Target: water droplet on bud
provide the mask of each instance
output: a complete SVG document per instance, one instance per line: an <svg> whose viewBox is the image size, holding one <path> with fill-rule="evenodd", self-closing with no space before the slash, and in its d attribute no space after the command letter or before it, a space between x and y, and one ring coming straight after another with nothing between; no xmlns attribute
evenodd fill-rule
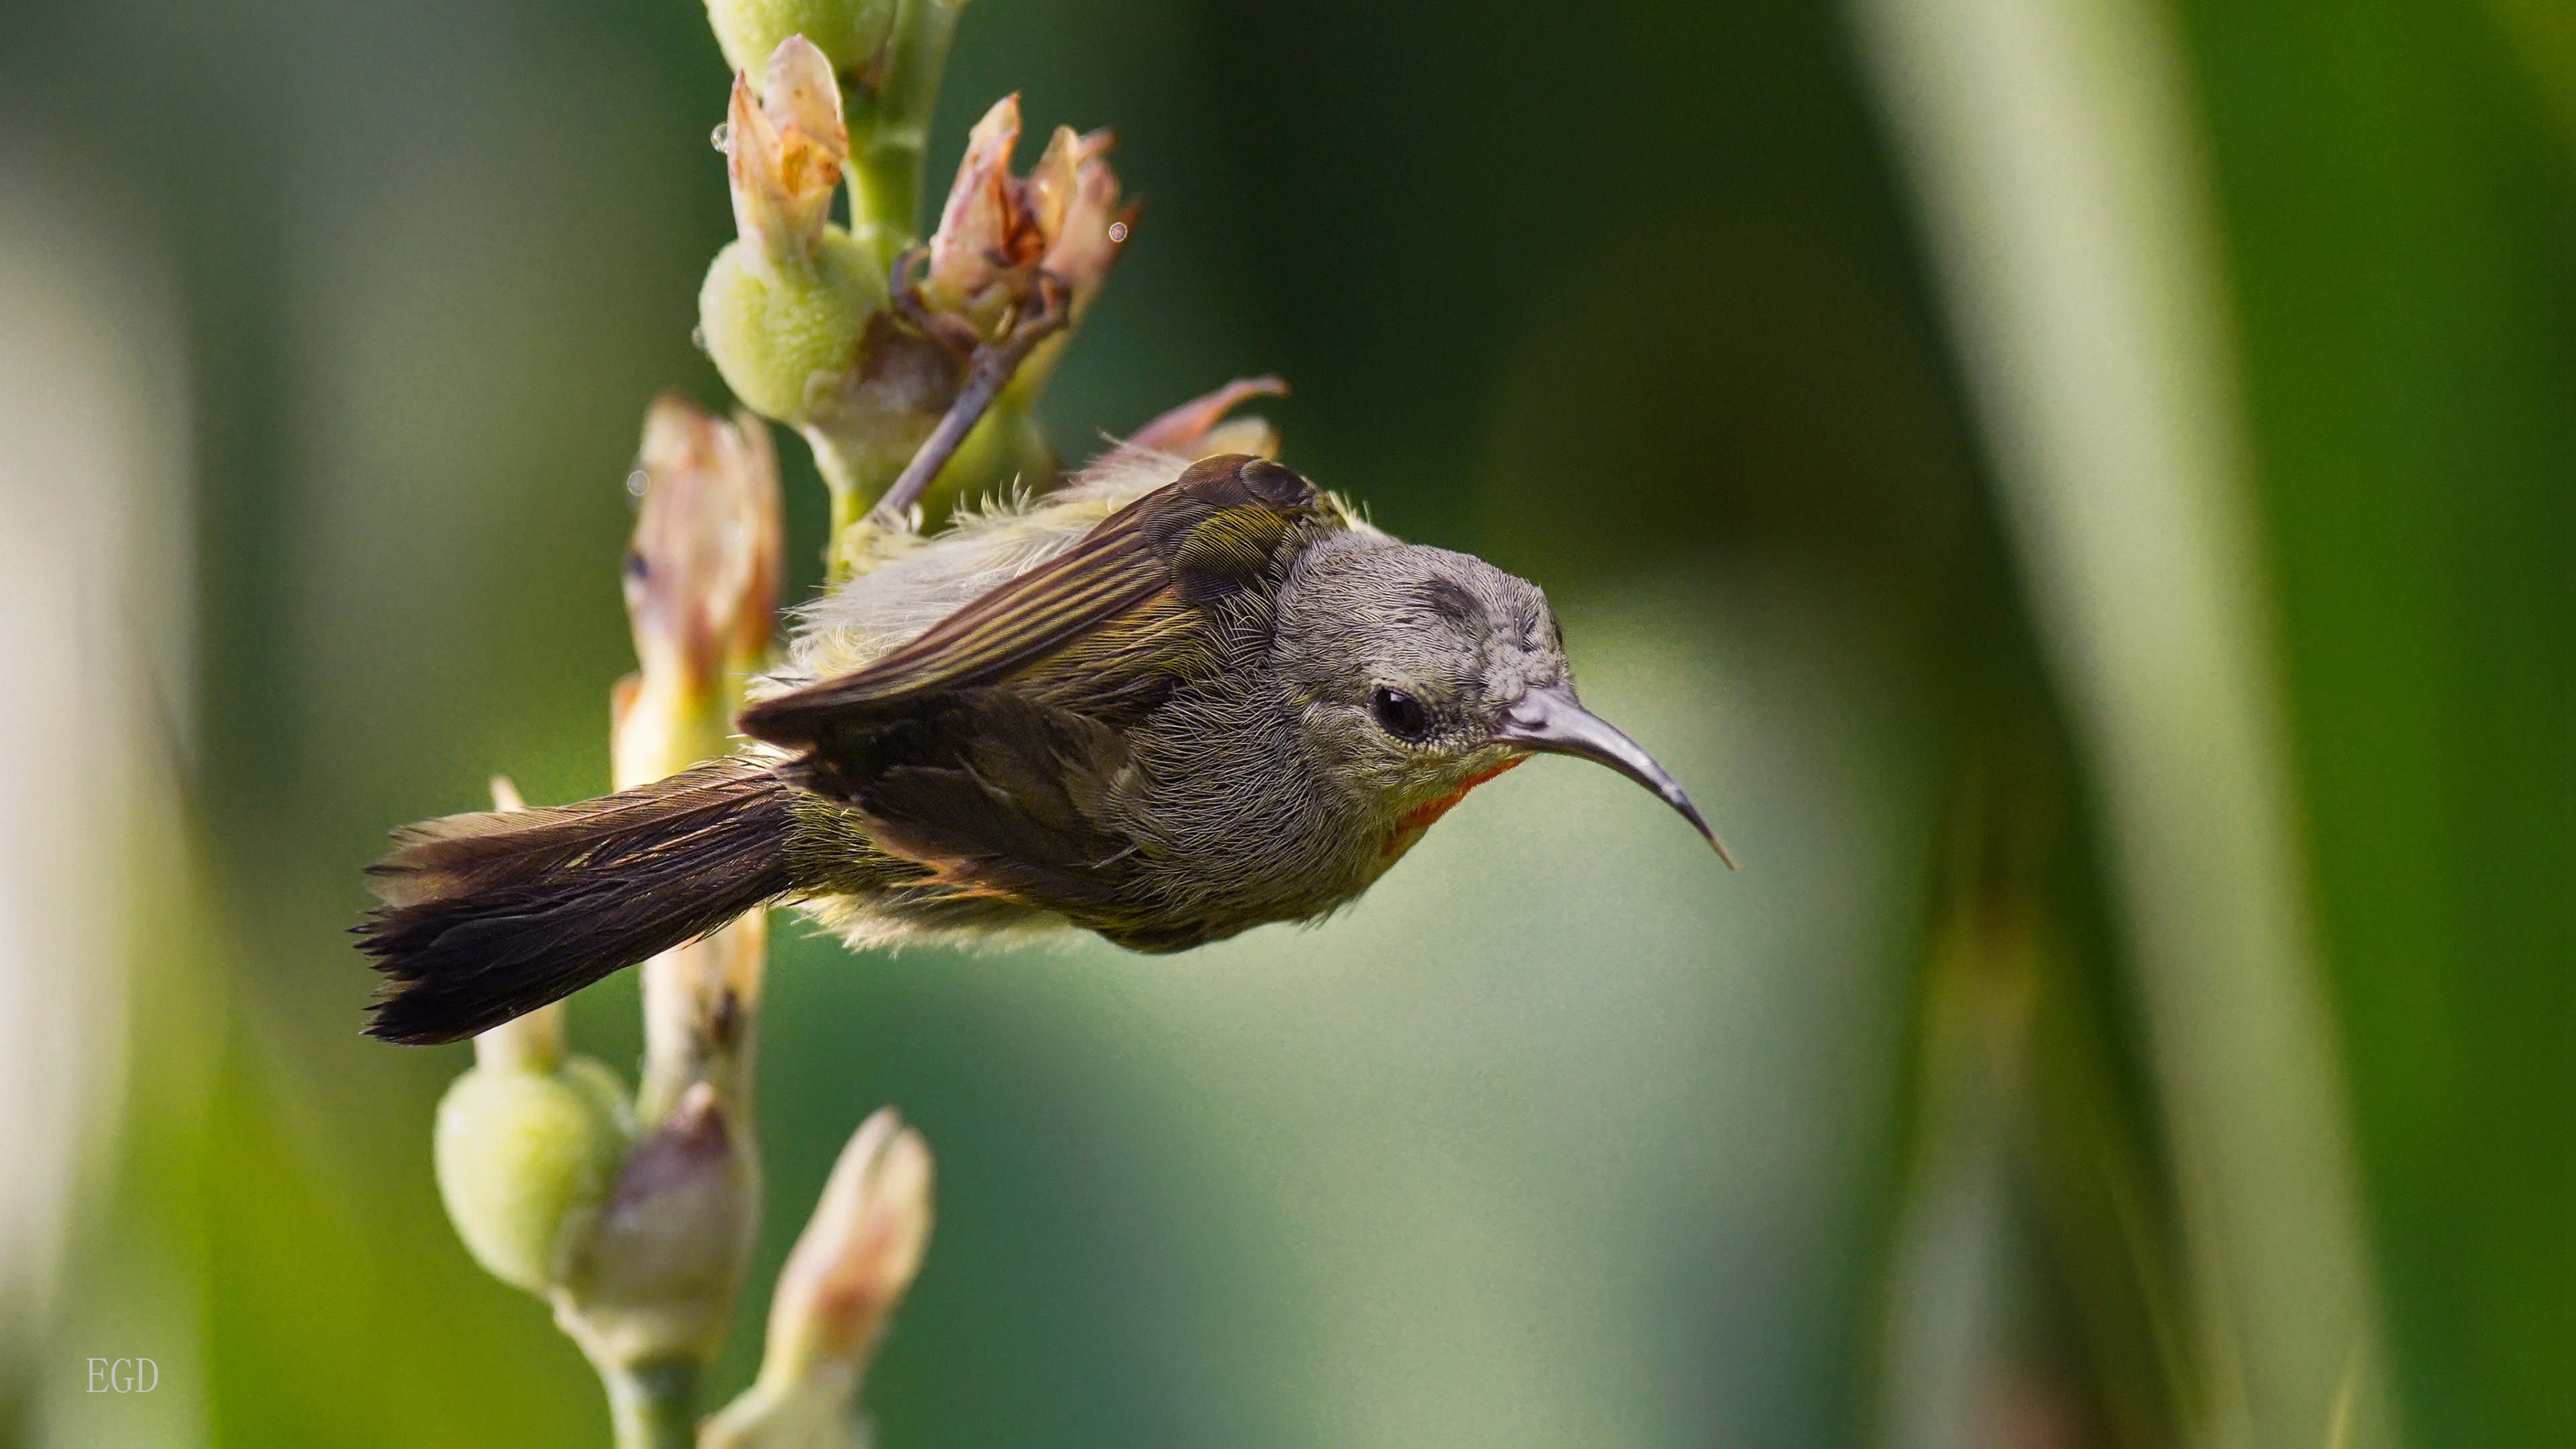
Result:
<svg viewBox="0 0 2576 1449"><path fill-rule="evenodd" d="M730 122L716 124L710 135L711 146L718 152L729 154L730 148Z"/></svg>
<svg viewBox="0 0 2576 1449"><path fill-rule="evenodd" d="M1108 239L1115 244L1123 244L1129 234L1129 229L1126 222L1112 222L1108 229Z"/></svg>
<svg viewBox="0 0 2576 1449"><path fill-rule="evenodd" d="M703 353L708 351L707 337L703 326L692 327L690 337L691 343L696 349Z"/></svg>
<svg viewBox="0 0 2576 1449"><path fill-rule="evenodd" d="M630 496L640 498L644 496L649 486L649 476L644 470L638 469L626 476L625 487Z"/></svg>

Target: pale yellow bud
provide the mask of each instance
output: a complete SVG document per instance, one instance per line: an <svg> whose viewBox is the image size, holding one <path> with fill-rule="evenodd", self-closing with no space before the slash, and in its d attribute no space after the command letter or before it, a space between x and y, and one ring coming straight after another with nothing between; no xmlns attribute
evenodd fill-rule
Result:
<svg viewBox="0 0 2576 1449"><path fill-rule="evenodd" d="M846 1148L781 1274L773 1297L764 1362L756 1386L706 1426L701 1445L835 1446L850 1443L857 1387L885 1325L919 1270L932 1226L933 1163L926 1142L889 1107L870 1116Z"/></svg>
<svg viewBox="0 0 2576 1449"><path fill-rule="evenodd" d="M891 1108L883 1108L865 1122L842 1153L807 1226L781 1272L770 1315L768 1352L787 1372L801 1374L828 1363L857 1369L874 1347L877 1336L917 1274L932 1228L933 1162L925 1141Z"/></svg>
<svg viewBox="0 0 2576 1449"><path fill-rule="evenodd" d="M1106 158L1116 138L1107 128L1077 137L1069 128L1059 127L1031 180L1032 189L1043 192L1042 211L1052 215L1050 245L1039 266L1063 280L1070 288L1072 312L1079 318L1097 294L1133 226L1138 208L1119 206L1121 184Z"/></svg>
<svg viewBox="0 0 2576 1449"><path fill-rule="evenodd" d="M707 688L728 669L740 671L757 664L770 644L781 563L777 468L768 428L748 412L721 421L678 394L664 394L649 410L632 486L642 489L638 516L624 572L625 595L637 654L648 680L666 673L684 687Z"/></svg>
<svg viewBox="0 0 2576 1449"><path fill-rule="evenodd" d="M867 1449L871 1440L848 1397L794 1385L775 1387L761 1381L700 1427L697 1449Z"/></svg>
<svg viewBox="0 0 2576 1449"><path fill-rule="evenodd" d="M1008 310L1028 302L1033 275L1043 266L1069 285L1074 311L1081 311L1101 284L1125 240L1133 215L1118 211L1119 182L1105 157L1115 138L1105 129L1086 136L1059 127L1033 173L1025 179L1012 176L1009 167L1022 124L1015 94L998 101L975 126L931 243L929 272L922 290L933 308L962 317L977 331L990 336Z"/></svg>
<svg viewBox="0 0 2576 1449"><path fill-rule="evenodd" d="M790 36L770 55L756 96L749 71L736 74L722 143L738 234L773 264L809 261L819 246L849 148L837 83L824 53L801 36Z"/></svg>

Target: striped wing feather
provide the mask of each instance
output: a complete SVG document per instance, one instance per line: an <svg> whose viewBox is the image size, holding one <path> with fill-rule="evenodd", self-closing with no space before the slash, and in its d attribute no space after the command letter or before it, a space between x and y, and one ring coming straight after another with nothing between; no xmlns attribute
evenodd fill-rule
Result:
<svg viewBox="0 0 2576 1449"><path fill-rule="evenodd" d="M1180 683L1217 667L1211 606L1232 595L1273 585L1278 546L1299 523L1327 516L1310 484L1277 464L1237 455L1200 461L1174 481L1115 513L1062 555L993 590L862 669L753 705L740 719L745 734L799 752L786 773L804 788L858 810L874 845L927 866L926 892L1009 896L1095 926L1114 919L1135 859L1130 843L1104 822L1104 808L1131 767L1122 734Z"/></svg>

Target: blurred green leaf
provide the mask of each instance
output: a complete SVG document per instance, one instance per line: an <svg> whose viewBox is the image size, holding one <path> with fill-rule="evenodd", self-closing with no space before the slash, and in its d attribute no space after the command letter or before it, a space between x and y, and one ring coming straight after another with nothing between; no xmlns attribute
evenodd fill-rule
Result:
<svg viewBox="0 0 2576 1449"><path fill-rule="evenodd" d="M2239 310L2255 449L2272 536L2316 898L2341 1017L2410 1434L2423 1445L2543 1444L2576 1441L2576 1057L2567 1050L2576 899L2576 654L2576 286L2576 165L2534 87L2478 8L2381 0L2332 8L2198 3L2183 7L2203 92ZM2533 6L2531 24L2564 33L2563 7Z"/></svg>

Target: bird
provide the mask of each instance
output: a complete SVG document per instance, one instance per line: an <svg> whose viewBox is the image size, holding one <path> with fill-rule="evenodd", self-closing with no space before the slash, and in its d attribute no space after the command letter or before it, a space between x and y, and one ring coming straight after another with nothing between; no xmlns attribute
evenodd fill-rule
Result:
<svg viewBox="0 0 2576 1449"><path fill-rule="evenodd" d="M382 981L367 1030L378 1039L420 1045L468 1038L765 906L793 903L856 948L1016 939L1078 929L1140 953L1175 953L1267 923L1317 920L1357 899L1469 791L1540 752L1589 759L1637 781L1684 817L1732 868L1726 849L1679 784L1642 747L1580 704L1557 618L1539 587L1469 554L1397 540L1289 467L1253 453L1191 459L1129 444L1047 493L963 511L935 535L892 534L871 567L805 607L781 668L757 681L737 722L741 748L667 779L570 806L455 815L406 827L369 873L380 904L356 930Z"/></svg>

